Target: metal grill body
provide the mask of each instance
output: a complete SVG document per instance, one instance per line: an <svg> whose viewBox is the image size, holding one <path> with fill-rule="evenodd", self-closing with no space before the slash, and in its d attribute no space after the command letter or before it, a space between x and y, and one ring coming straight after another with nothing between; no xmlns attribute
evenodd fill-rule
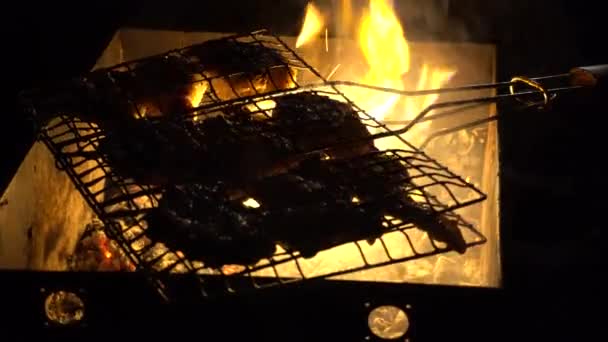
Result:
<svg viewBox="0 0 608 342"><path fill-rule="evenodd" d="M264 133L290 143L290 158L297 161L307 158L331 158L332 153L356 144L373 144L374 139L398 139L402 148L383 151L372 150L355 157L344 158L336 176L347 187L355 188L358 183L370 177L383 162L398 163L407 177L392 177L389 173L382 175L393 181L392 186L403 190L402 197L414 200L420 207L454 220L468 247L484 243L486 238L453 211L486 199L485 195L462 178L454 174L358 107L338 90L337 84L328 82L279 39L263 32L230 37L215 42L240 47L231 50L235 65L251 59L247 54L261 47L272 52L262 63L246 65L247 72L236 72L228 67L205 66L204 58L194 53L200 46L194 46L96 71L84 78L72 81L50 93L43 90L32 91L24 96L29 111L40 128L40 138L56 158L57 166L67 173L105 227L106 234L118 243L138 269L147 273L162 294L170 298L171 292L162 280L168 273L187 273L196 278L202 296L213 296L309 279L330 277L448 252L452 249L430 238L412 223L386 215L382 217L381 232L402 236L401 253L394 253L392 246L381 237L371 246L363 239L342 244L338 248L357 249L358 260L352 260L343 268L320 273L298 252L279 248L275 254L253 265L212 267L152 240L146 234L145 214L157 207L168 187L182 186L190 180L178 182L175 178L146 180L119 172L113 166L103 142L113 140L136 144L140 136L151 137L167 148L166 155L184 154L185 159L206 149L209 133L201 129L207 121L218 117L233 118L244 115L249 122L258 122L265 126ZM282 98L295 94L324 97L347 105L369 132L369 137L335 137L313 146L294 145L294 137L305 125L278 125L275 115ZM148 65L172 68L178 64L188 77L171 78L171 83L152 85L144 92L130 87ZM300 104L295 96L295 108L305 108L311 116L323 117L328 109L324 103L305 100ZM224 286L207 288L204 280L206 275L218 275L225 278ZM247 125L232 125L231 130L234 139L244 139L248 136ZM361 204L376 207L390 206L392 201L379 196ZM384 250L384 258L369 258L367 253L371 247ZM231 162L232 155L222 155L213 160ZM247 193L230 198L234 201L244 201ZM196 102L191 101L193 92L199 92ZM137 131L128 131L131 124L139 127ZM92 181L84 176L100 174ZM164 75L153 75L154 79L165 79ZM164 94L172 94L169 99L162 99ZM178 139L179 147L171 147ZM124 139L131 133L133 139Z"/></svg>

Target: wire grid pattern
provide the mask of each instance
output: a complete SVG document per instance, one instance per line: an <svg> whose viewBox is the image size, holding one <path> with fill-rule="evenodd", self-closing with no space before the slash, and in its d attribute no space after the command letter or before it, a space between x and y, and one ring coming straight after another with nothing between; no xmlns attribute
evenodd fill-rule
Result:
<svg viewBox="0 0 608 342"><path fill-rule="evenodd" d="M328 277L433 255L450 251L446 246L426 238L427 247L423 249L412 235L417 235L414 225L389 217L384 217L382 226L390 234L400 234L410 253L399 255L391 252L391 247L381 237L374 245L383 249L386 256L382 261L372 261L366 254L365 242L352 242L347 244L357 250L361 262L356 265L320 274L306 272L303 259L297 252L291 253L279 250L274 256L253 266L229 266L218 269L210 269L200 262L188 259L182 252L169 250L160 243L152 243L145 235L146 223L142 218L148 210L157 206L162 197L163 187L141 184L114 171L106 157L96 151L100 141L109 132L107 127L69 115L60 115L52 120L37 123L42 127L40 136L56 158L57 166L66 171L105 226L107 235L118 242L139 270L148 273L163 296L168 293L160 275L171 273L190 273L198 275L197 280L204 296L215 295L205 290L204 279L206 274L221 275L227 278L249 276L251 286L234 288L228 280L222 292L237 292L251 288L266 287L306 279ZM477 230L452 211L486 199L483 193L399 137L394 137L403 142L403 148L382 152L394 160L398 160L408 172L412 185L407 192L421 204L458 221L468 247L484 243L485 239ZM272 122L272 109L279 97L304 90L295 82L287 89L273 89L263 94L256 91L254 95L220 100L211 89L205 92L206 100L202 100L200 106L185 111L174 119L174 123L198 121L217 114L229 114L246 108L253 115L262 115ZM355 105L334 87L321 85L318 89L306 90L312 94L325 96L350 104L364 124L372 130L389 132L387 128ZM256 44L269 41L284 49L284 53L290 56L290 64L306 71L322 80L320 76L277 38L259 33L229 38L236 40L246 37ZM298 271L281 274L281 267L290 263ZM83 182L83 175L98 174L93 181ZM104 183L103 191L92 191L93 186L100 182ZM363 172L374 164L355 164ZM259 283L254 275L273 278ZM40 118L40 110L33 104L30 109ZM192 125L184 129L184 135L192 135ZM52 103L59 103L70 98L69 94ZM90 167L89 159L97 161L95 166ZM146 124L154 125L142 115ZM112 70L125 67L121 65Z"/></svg>

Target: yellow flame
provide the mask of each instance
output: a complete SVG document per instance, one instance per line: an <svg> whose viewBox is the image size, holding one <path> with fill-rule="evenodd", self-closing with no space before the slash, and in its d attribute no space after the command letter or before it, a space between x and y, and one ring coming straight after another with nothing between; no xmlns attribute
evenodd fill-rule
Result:
<svg viewBox="0 0 608 342"><path fill-rule="evenodd" d="M207 83L205 82L198 82L193 84L190 92L188 95L188 99L193 109L199 106L207 89Z"/></svg>
<svg viewBox="0 0 608 342"><path fill-rule="evenodd" d="M427 200L422 191L418 189L416 189L410 192L410 198L415 201L420 203L425 202Z"/></svg>
<svg viewBox="0 0 608 342"><path fill-rule="evenodd" d="M251 112L255 114L264 114L269 117L272 117L272 113L274 108L276 107L276 103L274 100L270 99L269 100L265 100L259 101L254 104L252 104L246 105L246 108Z"/></svg>
<svg viewBox="0 0 608 342"><path fill-rule="evenodd" d="M403 28L389 0L369 0L369 6L361 17L355 17L351 0L341 0L342 11L340 20L336 29L338 33L349 33L358 29L357 42L367 66L362 74L340 75L340 79L376 86L405 90L421 90L438 88L445 85L455 71L438 67L427 63L414 70L410 58L412 53ZM391 258L397 255L414 255L430 245L428 235L421 230L409 230L406 238L402 232L386 233L382 238L383 243L367 244L347 244L321 252L316 257L301 261L298 265L285 263L284 268L277 268L280 275L286 277L299 277L301 272L311 276L363 265L373 260L378 263L387 260L385 248L390 248ZM428 95L405 98L398 95L355 87L341 88L352 101L379 120L407 121L412 119L424 109L438 100L437 95ZM431 274L433 264L428 258L414 261L409 261L406 274L396 268L392 269L388 267L346 275L340 279L375 281L397 280L401 281ZM403 143L397 139L390 140L381 139L374 142L378 149L403 148ZM423 191L413 188L409 193L409 198L415 201L425 203L427 199ZM408 133L407 140L424 139L428 131L415 129L413 134ZM382 223L387 227L404 223L398 218L387 215L385 217L390 223ZM274 276L275 268L267 268L255 274L262 276ZM354 196L350 199L354 203L362 203L361 198ZM365 250L366 260L361 259L362 250ZM342 70L354 70L347 64ZM334 69L327 78L333 77ZM349 63L346 58L341 63Z"/></svg>
<svg viewBox="0 0 608 342"><path fill-rule="evenodd" d="M442 87L455 74L455 70L439 68L433 68L427 64L423 64L416 88L417 90L436 89ZM410 120L414 118L419 114L438 100L440 94L431 94L429 95L406 98L405 103L404 117L395 117L394 113L391 119L404 120ZM427 122L418 123L413 130L416 134L411 136L410 140L415 143L419 140L423 138L431 123L430 121L425 121Z"/></svg>
<svg viewBox="0 0 608 342"><path fill-rule="evenodd" d="M409 71L410 63L410 53L409 46L405 38L403 29L398 19L390 5L386 0L370 0L369 7L363 14L359 27L358 40L359 45L369 69L363 78L359 82L366 84L403 90L404 86L402 79L403 75ZM348 95L377 119L382 120L392 110L401 96L398 95L366 90L357 90Z"/></svg>
<svg viewBox="0 0 608 342"><path fill-rule="evenodd" d="M312 2L307 5L306 12L304 22L300 33L297 39L296 44L296 48L298 48L309 42L323 30L324 20L322 14Z"/></svg>
<svg viewBox="0 0 608 342"><path fill-rule="evenodd" d="M253 198L249 198L242 202L242 203L245 207L254 208L254 209L260 207L260 203L258 202Z"/></svg>
<svg viewBox="0 0 608 342"><path fill-rule="evenodd" d="M188 95L188 99L192 108L196 108L196 107L200 106L203 97L207 90L207 83L205 82L198 82L193 84ZM193 118L193 121L197 121L200 119L199 118L196 114Z"/></svg>
<svg viewBox="0 0 608 342"><path fill-rule="evenodd" d="M362 78L355 80L360 83L382 87L405 90L405 80L411 79L411 51L405 32L389 0L369 0L369 7L363 14L359 22L358 43L369 69ZM434 94L422 96L410 97L400 102L401 96L377 91L355 88L345 89L346 95L378 120L394 120L398 121L411 120L427 107L437 101L438 95ZM439 68L424 64L418 72L419 76L417 82L413 82L414 90L422 90L440 88L451 78L455 70ZM424 138L425 131L430 122L416 125L414 140ZM382 142L380 148L393 148L392 143Z"/></svg>

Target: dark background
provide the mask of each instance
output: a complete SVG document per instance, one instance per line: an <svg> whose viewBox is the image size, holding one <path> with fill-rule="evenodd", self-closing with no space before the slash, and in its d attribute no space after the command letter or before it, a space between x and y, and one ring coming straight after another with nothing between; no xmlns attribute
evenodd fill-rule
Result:
<svg viewBox="0 0 608 342"><path fill-rule="evenodd" d="M602 118L607 112L603 99L607 92L599 91L590 96L560 99L551 112L501 112L504 118L500 121L502 217L504 286L500 291L409 286L330 284L312 286L287 293L278 292L227 304L190 306L197 314L185 315L185 309L167 308L161 313L139 276L33 274L24 272L0 272L0 283L5 289L5 325L40 327L40 288L66 282L86 289L93 302L99 303L97 321L88 324L115 327L117 320L128 325L158 316L168 319L147 325L159 329L169 324L168 318L187 319L203 332L215 335L249 333L250 328L259 334L293 340L297 337L334 335L342 340L361 339L365 334L365 301L413 303L418 313L414 332L423 340L448 337L458 339L555 338L576 337L599 330L602 315L593 313L604 304L603 278L606 266L603 248L607 240L603 211L607 204L603 160L607 140ZM32 126L19 115L14 101L17 91L34 84L83 73L92 67L117 28L123 25L210 31L247 31L266 27L277 33L297 35L305 1L240 1L234 0L200 1L152 1L115 4L111 2L34 4L22 2L3 12L4 59L3 80L7 106L3 113L0 138L0 188L4 189L24 156L33 138ZM460 0L449 2L449 17L433 22L402 12L402 18L412 40L465 40L496 43L498 48L498 76L502 81L519 74L535 76L566 72L573 66L608 63L608 55L604 53L605 33L603 7L583 1L501 1ZM283 331L276 336L271 323L281 320ZM396 1L397 5L406 7L417 1ZM130 312L128 321L118 318L120 312ZM216 329L199 328L204 322ZM241 329L230 329L238 321Z"/></svg>

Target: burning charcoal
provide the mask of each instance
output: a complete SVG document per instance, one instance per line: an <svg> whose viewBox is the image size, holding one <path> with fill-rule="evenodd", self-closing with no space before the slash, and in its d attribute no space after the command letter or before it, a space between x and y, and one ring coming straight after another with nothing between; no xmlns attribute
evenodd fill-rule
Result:
<svg viewBox="0 0 608 342"><path fill-rule="evenodd" d="M74 253L70 256L68 264L71 271L134 271L135 267L121 250L117 243L109 239L102 230L103 226L98 222L93 222L87 226L83 235L77 243Z"/></svg>
<svg viewBox="0 0 608 342"><path fill-rule="evenodd" d="M349 104L345 103L312 93L299 93L280 97L276 101L277 105L273 112L273 116L288 135L298 149L302 151L309 151L359 139L364 141L355 142L339 145L329 150L328 154L334 158L347 158L376 150L372 140L364 140L370 137L370 133L362 122L356 110Z"/></svg>
<svg viewBox="0 0 608 342"><path fill-rule="evenodd" d="M221 192L217 185L212 187L198 184L193 184L186 187L175 187L167 190L158 208L150 212L145 218L148 223L147 236L151 239L163 243L169 248L182 251L189 258L203 261L207 267L219 267L223 265L234 264L246 265L253 264L263 258L273 256L275 249L275 245L266 235L261 222L262 217L255 209L249 208L239 203L223 201L217 194Z"/></svg>
<svg viewBox="0 0 608 342"><path fill-rule="evenodd" d="M185 53L193 58L202 65L205 75L211 79L211 90L221 100L225 100L264 93L272 91L294 88L296 70L288 66L287 61L277 50L255 43L248 43L231 40L212 40L189 48Z"/></svg>

